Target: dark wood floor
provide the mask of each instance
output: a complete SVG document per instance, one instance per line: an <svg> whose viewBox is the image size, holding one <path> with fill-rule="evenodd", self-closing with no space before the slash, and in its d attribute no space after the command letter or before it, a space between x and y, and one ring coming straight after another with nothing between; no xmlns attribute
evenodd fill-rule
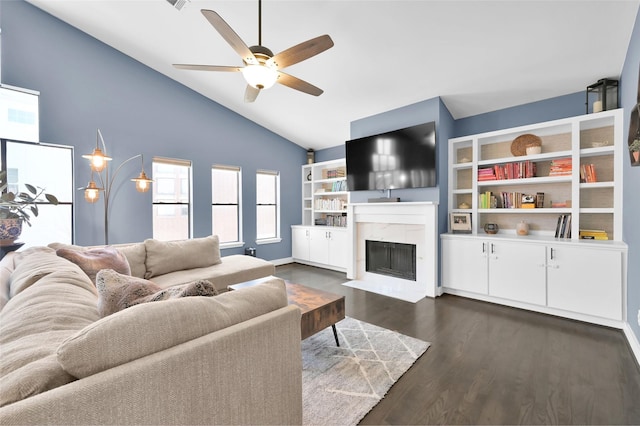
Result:
<svg viewBox="0 0 640 426"><path fill-rule="evenodd" d="M414 304L343 286L347 280L345 274L298 264L278 266L276 276L346 296L346 315L431 342L431 347L392 388L384 399L362 420L362 424L640 424L640 372L622 331L449 295L433 299L426 298Z"/></svg>

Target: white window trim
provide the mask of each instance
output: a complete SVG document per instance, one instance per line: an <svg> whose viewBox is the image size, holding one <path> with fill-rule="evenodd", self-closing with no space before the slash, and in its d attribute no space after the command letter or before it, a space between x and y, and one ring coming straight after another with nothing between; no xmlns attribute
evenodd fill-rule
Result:
<svg viewBox="0 0 640 426"><path fill-rule="evenodd" d="M258 245L279 243L283 240L281 238L280 213L281 209L280 196L280 172L278 171L258 169L256 173L270 174L275 175L276 179L276 235L275 237L260 239L256 239L255 242Z"/></svg>
<svg viewBox="0 0 640 426"><path fill-rule="evenodd" d="M242 168L238 166L230 166L218 164L214 164L211 168L224 169L233 170L238 172L238 241L223 243L220 244L220 249L226 249L244 247L245 243L243 237L243 227L242 184ZM212 223L212 234L213 232L213 221Z"/></svg>

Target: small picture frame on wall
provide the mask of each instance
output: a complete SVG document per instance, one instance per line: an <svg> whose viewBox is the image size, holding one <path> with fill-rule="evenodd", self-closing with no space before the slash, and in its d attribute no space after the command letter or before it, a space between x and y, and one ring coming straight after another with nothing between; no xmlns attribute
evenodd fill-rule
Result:
<svg viewBox="0 0 640 426"><path fill-rule="evenodd" d="M471 213L450 213L450 225L452 233L472 233L471 224Z"/></svg>

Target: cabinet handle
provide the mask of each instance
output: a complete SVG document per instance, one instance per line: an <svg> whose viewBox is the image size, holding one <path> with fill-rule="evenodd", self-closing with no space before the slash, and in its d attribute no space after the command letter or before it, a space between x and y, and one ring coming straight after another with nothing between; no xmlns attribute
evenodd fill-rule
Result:
<svg viewBox="0 0 640 426"><path fill-rule="evenodd" d="M553 260L554 260L555 252L554 254L554 250L556 249L552 248L550 250L550 259Z"/></svg>
<svg viewBox="0 0 640 426"><path fill-rule="evenodd" d="M483 254L486 253L486 243L483 242L482 245L482 252Z"/></svg>
<svg viewBox="0 0 640 426"><path fill-rule="evenodd" d="M494 247L494 243L491 243L490 246L491 250L491 254L494 254L495 252Z"/></svg>

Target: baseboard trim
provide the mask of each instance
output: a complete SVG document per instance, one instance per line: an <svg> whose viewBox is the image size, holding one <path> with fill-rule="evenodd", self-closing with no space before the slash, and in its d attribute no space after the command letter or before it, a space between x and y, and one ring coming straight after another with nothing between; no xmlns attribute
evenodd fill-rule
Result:
<svg viewBox="0 0 640 426"><path fill-rule="evenodd" d="M637 337L628 322L625 322L623 326L623 331L634 356L639 367L640 367L640 343Z"/></svg>
<svg viewBox="0 0 640 426"><path fill-rule="evenodd" d="M287 257L289 258L284 258L272 260L268 261L272 263L276 266L279 266L287 264L292 263L294 262L292 257Z"/></svg>

